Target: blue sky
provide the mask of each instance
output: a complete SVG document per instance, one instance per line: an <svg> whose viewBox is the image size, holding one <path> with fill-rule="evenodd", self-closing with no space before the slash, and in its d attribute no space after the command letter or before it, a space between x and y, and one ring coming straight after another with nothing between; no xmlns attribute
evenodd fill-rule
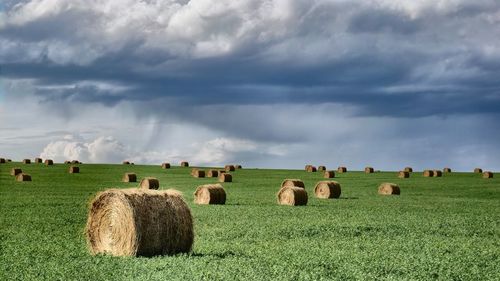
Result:
<svg viewBox="0 0 500 281"><path fill-rule="evenodd" d="M385 0L363 1L217 1L49 0L13 1L3 1L4 8L0 14L0 59L4 98L0 102L0 152L7 157L18 159L42 155L59 161L74 158L87 162L119 162L125 159L143 163L188 160L195 164L214 165L237 162L249 167L300 168L307 163L336 167L340 165L360 169L367 165L380 169L398 170L409 164L417 169L450 167L466 171L478 166L493 170L500 170L500 2L492 0L478 1L448 0L393 1Z"/></svg>

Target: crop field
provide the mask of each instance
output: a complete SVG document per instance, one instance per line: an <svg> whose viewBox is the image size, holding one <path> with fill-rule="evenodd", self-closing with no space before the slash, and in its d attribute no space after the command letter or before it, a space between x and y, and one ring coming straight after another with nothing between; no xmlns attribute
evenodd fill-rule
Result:
<svg viewBox="0 0 500 281"><path fill-rule="evenodd" d="M0 165L0 280L500 280L500 180L497 174L491 179L483 179L480 174L460 173L445 174L440 178L424 178L421 172L414 172L409 179L399 179L396 172L378 172L371 174L360 172L337 173L335 180L341 184L342 192L340 199L317 199L313 189L317 181L325 180L320 172L308 173L302 170L283 170L243 169L232 172L233 182L223 184L227 194L226 205L194 205L193 193L198 185L217 182L215 178L194 178L190 176L191 168L174 167L162 170L160 166L80 164L80 174L68 174L68 165L60 164L55 165L8 163ZM173 188L182 192L192 211L194 219L195 242L191 253L171 256L141 257L115 257L89 254L84 234L89 202L97 192L113 187L122 188L136 187L138 183L122 183L121 178L125 172L135 172L139 179L147 176L158 177L161 189ZM307 206L282 206L277 204L276 195L284 178L298 178L305 182L309 198ZM383 182L393 182L401 186L401 196L379 196L376 188ZM20 167L33 178L33 182L16 182L9 172L12 167Z"/></svg>

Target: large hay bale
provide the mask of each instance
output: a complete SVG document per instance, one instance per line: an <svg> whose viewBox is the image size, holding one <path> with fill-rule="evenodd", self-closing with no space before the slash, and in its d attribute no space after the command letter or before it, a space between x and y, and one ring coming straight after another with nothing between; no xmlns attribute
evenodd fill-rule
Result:
<svg viewBox="0 0 500 281"><path fill-rule="evenodd" d="M122 178L122 181L125 182L137 182L137 175L134 173L125 173Z"/></svg>
<svg viewBox="0 0 500 281"><path fill-rule="evenodd" d="M410 176L410 172L406 171L399 171L398 176L400 178L409 178Z"/></svg>
<svg viewBox="0 0 500 281"><path fill-rule="evenodd" d="M342 173L346 173L347 172L347 168L343 166L339 166L341 167L338 167L337 172Z"/></svg>
<svg viewBox="0 0 500 281"><path fill-rule="evenodd" d="M474 171L474 173L483 173L483 170L480 168L475 168Z"/></svg>
<svg viewBox="0 0 500 281"><path fill-rule="evenodd" d="M233 165L225 165L224 169L228 172L235 171L235 166Z"/></svg>
<svg viewBox="0 0 500 281"><path fill-rule="evenodd" d="M31 160L29 159L24 159L23 162L23 164L31 164Z"/></svg>
<svg viewBox="0 0 500 281"><path fill-rule="evenodd" d="M6 163L6 159L4 158L0 158L0 163Z"/></svg>
<svg viewBox="0 0 500 281"><path fill-rule="evenodd" d="M37 157L37 158L34 159L34 163L39 164L43 163L43 160L42 159Z"/></svg>
<svg viewBox="0 0 500 281"><path fill-rule="evenodd" d="M324 178L335 178L335 171L325 171L324 174Z"/></svg>
<svg viewBox="0 0 500 281"><path fill-rule="evenodd" d="M205 176L205 172L204 170L194 169L193 168L192 175L193 177L200 178L204 178Z"/></svg>
<svg viewBox="0 0 500 281"><path fill-rule="evenodd" d="M162 163L161 167L163 168L161 169L170 169L171 167L170 163Z"/></svg>
<svg viewBox="0 0 500 281"><path fill-rule="evenodd" d="M287 187L291 187L295 186L298 187L305 188L305 185L303 181L299 179L286 179L282 181L281 188Z"/></svg>
<svg viewBox="0 0 500 281"><path fill-rule="evenodd" d="M77 166L70 166L69 169L69 173L71 174L75 173L79 173L80 171L79 167Z"/></svg>
<svg viewBox="0 0 500 281"><path fill-rule="evenodd" d="M125 165L130 165L130 162L128 161L123 161L122 164Z"/></svg>
<svg viewBox="0 0 500 281"><path fill-rule="evenodd" d="M189 163L186 161L182 161L180 164L181 167L189 167Z"/></svg>
<svg viewBox="0 0 500 281"><path fill-rule="evenodd" d="M446 173L451 173L452 171L450 170L452 169L447 167L443 169L443 172Z"/></svg>
<svg viewBox="0 0 500 281"><path fill-rule="evenodd" d="M115 256L144 256L169 255L180 253L187 253L191 251L194 239L193 220L190 209L182 197L180 192L173 190L160 191L134 188L135 189L112 189L99 193L91 203L85 232L89 249L92 254L109 254Z"/></svg>
<svg viewBox="0 0 500 281"><path fill-rule="evenodd" d="M54 164L53 160L49 159L46 159L45 161L45 165L48 166L50 166Z"/></svg>
<svg viewBox="0 0 500 281"><path fill-rule="evenodd" d="M238 164L233 166L235 166L235 169L242 169L242 165Z"/></svg>
<svg viewBox="0 0 500 281"><path fill-rule="evenodd" d="M409 172L409 173L413 172L413 171L412 167L405 167L404 170L405 172Z"/></svg>
<svg viewBox="0 0 500 281"><path fill-rule="evenodd" d="M309 165L306 171L309 172L317 172L317 168L315 166Z"/></svg>
<svg viewBox="0 0 500 281"><path fill-rule="evenodd" d="M383 195L400 195L400 188L397 184L391 183L382 183L378 188L378 194Z"/></svg>
<svg viewBox="0 0 500 281"><path fill-rule="evenodd" d="M158 190L160 185L158 179L153 177L146 177L141 180L141 181L138 188L143 189L151 189Z"/></svg>
<svg viewBox="0 0 500 281"><path fill-rule="evenodd" d="M208 171L206 175L208 177L218 177L219 173L218 170L212 169L208 170Z"/></svg>
<svg viewBox="0 0 500 281"><path fill-rule="evenodd" d="M25 173L20 173L16 175L16 181L20 182L31 181L32 181L32 179L30 175Z"/></svg>
<svg viewBox="0 0 500 281"><path fill-rule="evenodd" d="M207 184L198 186L194 194L194 203L199 204L225 204L226 199L226 195L225 191L222 186L223 185L217 184Z"/></svg>
<svg viewBox="0 0 500 281"><path fill-rule="evenodd" d="M218 180L220 182L232 182L232 175L228 173L219 173Z"/></svg>
<svg viewBox="0 0 500 281"><path fill-rule="evenodd" d="M430 170L424 170L423 175L425 177L433 177L434 175L434 171Z"/></svg>
<svg viewBox="0 0 500 281"><path fill-rule="evenodd" d="M322 165L320 166L318 166L317 170L320 171L324 172L325 170L326 172L326 166Z"/></svg>
<svg viewBox="0 0 500 281"><path fill-rule="evenodd" d="M341 187L339 183L335 181L321 181L316 184L314 191L317 198L325 199L330 198L339 198L341 194Z"/></svg>
<svg viewBox="0 0 500 281"><path fill-rule="evenodd" d="M433 170L433 175L431 176L436 177L442 177L442 171L440 170Z"/></svg>
<svg viewBox="0 0 500 281"><path fill-rule="evenodd" d="M285 187L280 189L277 195L278 203L278 204L283 205L296 206L303 205L307 205L308 197L307 193L305 189L305 188L298 187L292 186L294 187Z"/></svg>
<svg viewBox="0 0 500 281"><path fill-rule="evenodd" d="M372 167L365 167L365 173L374 173L374 168Z"/></svg>
<svg viewBox="0 0 500 281"><path fill-rule="evenodd" d="M22 173L22 169L17 167L15 167L11 169L10 175L15 176L16 176L21 173Z"/></svg>
<svg viewBox="0 0 500 281"><path fill-rule="evenodd" d="M490 171L485 171L482 176L484 178L493 178L493 173Z"/></svg>

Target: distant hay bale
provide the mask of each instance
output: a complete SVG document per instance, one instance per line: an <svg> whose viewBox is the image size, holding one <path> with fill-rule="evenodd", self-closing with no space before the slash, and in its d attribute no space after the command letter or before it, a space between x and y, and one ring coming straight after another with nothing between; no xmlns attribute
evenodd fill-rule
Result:
<svg viewBox="0 0 500 281"><path fill-rule="evenodd" d="M433 170L433 175L431 176L436 177L442 177L442 171L440 170Z"/></svg>
<svg viewBox="0 0 500 281"><path fill-rule="evenodd" d="M404 170L405 172L409 172L409 173L413 172L413 171L412 167L405 167Z"/></svg>
<svg viewBox="0 0 500 281"><path fill-rule="evenodd" d="M219 173L218 180L220 182L232 182L232 175L228 173Z"/></svg>
<svg viewBox="0 0 500 281"><path fill-rule="evenodd" d="M195 200L194 198L194 203L199 204L225 204L226 199L226 195L225 191L222 186L223 185L217 184L207 184L198 186L194 194Z"/></svg>
<svg viewBox="0 0 500 281"><path fill-rule="evenodd" d="M170 169L171 167L170 163L162 163L161 167L163 168L161 169Z"/></svg>
<svg viewBox="0 0 500 281"><path fill-rule="evenodd" d="M160 191L134 188L135 189L112 189L98 193L91 203L85 231L87 243L91 254L108 254L114 256L143 256L170 255L190 252L194 241L193 220L190 209L182 197L180 192L173 190Z"/></svg>
<svg viewBox="0 0 500 281"><path fill-rule="evenodd" d="M15 167L11 169L10 175L12 176L16 176L21 173L22 173L22 169L17 167Z"/></svg>
<svg viewBox="0 0 500 281"><path fill-rule="evenodd" d="M34 159L34 163L39 164L43 163L43 160L42 159L37 157L37 158Z"/></svg>
<svg viewBox="0 0 500 281"><path fill-rule="evenodd" d="M208 171L206 175L208 177L218 177L219 173L218 170L211 169L209 170Z"/></svg>
<svg viewBox="0 0 500 281"><path fill-rule="evenodd" d="M335 171L325 171L324 174L324 178L335 178Z"/></svg>
<svg viewBox="0 0 500 281"><path fill-rule="evenodd" d="M318 166L317 170L320 171L326 171L326 166L321 165L323 166Z"/></svg>
<svg viewBox="0 0 500 281"><path fill-rule="evenodd" d="M303 205L307 205L308 197L307 193L305 189L305 188L298 187L292 186L294 187L285 187L280 189L277 195L278 203L278 204L283 205L296 206Z"/></svg>
<svg viewBox="0 0 500 281"><path fill-rule="evenodd" d="M242 165L238 164L239 165L235 165L235 169L242 169Z"/></svg>
<svg viewBox="0 0 500 281"><path fill-rule="evenodd" d="M224 169L228 172L235 171L235 166L233 165L225 165Z"/></svg>
<svg viewBox="0 0 500 281"><path fill-rule="evenodd" d="M474 173L483 173L483 170L480 168L475 168L474 171Z"/></svg>
<svg viewBox="0 0 500 281"><path fill-rule="evenodd" d="M193 169L191 174L193 177L200 178L204 178L205 176L205 172L204 170L194 169Z"/></svg>
<svg viewBox="0 0 500 281"><path fill-rule="evenodd" d="M423 175L425 177L433 177L434 175L434 171L430 170L424 170Z"/></svg>
<svg viewBox="0 0 500 281"><path fill-rule="evenodd" d="M122 181L125 182L137 182L137 175L134 173L125 173L122 178Z"/></svg>
<svg viewBox="0 0 500 281"><path fill-rule="evenodd" d="M75 173L79 173L80 171L79 167L77 166L70 166L69 169L69 173L71 174Z"/></svg>
<svg viewBox="0 0 500 281"><path fill-rule="evenodd" d="M365 173L374 173L374 168L372 167L365 167Z"/></svg>
<svg viewBox="0 0 500 281"><path fill-rule="evenodd" d="M126 165L130 165L130 162L128 161L123 161L122 164Z"/></svg>
<svg viewBox="0 0 500 281"><path fill-rule="evenodd" d="M316 184L314 191L317 198L325 199L332 198L339 198L341 194L341 187L339 183L335 181L321 181Z"/></svg>
<svg viewBox="0 0 500 281"><path fill-rule="evenodd" d="M45 161L45 165L48 166L53 165L54 164L53 160L49 159L46 159Z"/></svg>
<svg viewBox="0 0 500 281"><path fill-rule="evenodd" d="M0 158L0 163L6 163L6 159L2 158Z"/></svg>
<svg viewBox="0 0 500 281"><path fill-rule="evenodd" d="M82 163L78 160L73 160L72 159L71 164L80 164Z"/></svg>
<svg viewBox="0 0 500 281"><path fill-rule="evenodd" d="M228 173L224 170L218 170L219 175L223 173Z"/></svg>
<svg viewBox="0 0 500 281"><path fill-rule="evenodd" d="M409 178L410 176L410 172L406 171L399 171L398 176L400 178Z"/></svg>
<svg viewBox="0 0 500 281"><path fill-rule="evenodd" d="M71 162L67 160L63 162L65 163L63 164L71 164Z"/></svg>
<svg viewBox="0 0 500 281"><path fill-rule="evenodd" d="M291 187L295 186L298 187L305 188L305 185L303 181L299 179L286 179L282 181L281 188L287 187Z"/></svg>
<svg viewBox="0 0 500 281"><path fill-rule="evenodd" d="M306 171L309 172L317 172L317 168L315 166L309 165Z"/></svg>
<svg viewBox="0 0 500 281"><path fill-rule="evenodd" d="M30 175L25 173L20 173L16 175L16 181L20 182L31 181L32 181L32 179Z"/></svg>
<svg viewBox="0 0 500 281"><path fill-rule="evenodd" d="M131 165L135 165L132 161L130 164Z"/></svg>
<svg viewBox="0 0 500 281"><path fill-rule="evenodd" d="M31 164L31 160L29 159L24 159L23 162L23 164Z"/></svg>
<svg viewBox="0 0 500 281"><path fill-rule="evenodd" d="M400 195L400 188L397 184L391 183L382 183L378 188L378 194L383 195Z"/></svg>
<svg viewBox="0 0 500 281"><path fill-rule="evenodd" d="M180 164L181 167L189 167L189 163L186 161L182 161Z"/></svg>
<svg viewBox="0 0 500 281"><path fill-rule="evenodd" d="M493 178L493 173L490 171L486 171L484 172L482 177L485 178Z"/></svg>
<svg viewBox="0 0 500 281"><path fill-rule="evenodd" d="M138 188L143 189L151 189L158 190L160 185L158 179L153 177L146 177L141 180L141 181Z"/></svg>
<svg viewBox="0 0 500 281"><path fill-rule="evenodd" d="M338 167L337 172L342 173L346 173L347 172L347 168L343 166L339 166L341 167Z"/></svg>
<svg viewBox="0 0 500 281"><path fill-rule="evenodd" d="M452 169L447 167L443 169L443 172L446 173L451 173L452 171L450 170Z"/></svg>
<svg viewBox="0 0 500 281"><path fill-rule="evenodd" d="M305 165L305 171L308 171L309 167L313 166L311 165Z"/></svg>
<svg viewBox="0 0 500 281"><path fill-rule="evenodd" d="M6 159L7 162L12 162L12 160L10 159Z"/></svg>

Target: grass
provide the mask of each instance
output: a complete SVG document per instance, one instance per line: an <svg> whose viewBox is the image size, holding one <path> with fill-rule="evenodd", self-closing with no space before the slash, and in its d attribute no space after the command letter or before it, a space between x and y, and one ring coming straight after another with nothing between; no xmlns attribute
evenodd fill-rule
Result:
<svg viewBox="0 0 500 281"><path fill-rule="evenodd" d="M356 171L337 175L336 179L342 186L341 200L322 200L314 198L313 189L315 182L323 180L320 174L296 170L274 170L244 169L233 172L233 183L223 183L229 198L224 206L199 206L192 203L194 190L199 184L212 183L215 179L196 179L189 176L190 168L175 167L163 171L159 166L93 165L81 165L81 174L67 174L68 165L59 164L49 167L39 164L7 163L0 166L0 280L355 280L499 280L500 248L500 182L499 178L483 179L478 174L466 173L445 174L442 178L423 178L420 173L413 173L410 179L398 179L395 172L365 173ZM138 178L149 176L159 177L161 188L174 188L183 192L195 218L195 242L192 254L147 258L123 258L89 255L83 235L83 230L87 216L87 204L96 192L112 187L133 187L138 184L120 182L122 174L129 171L137 172ZM309 196L308 205L303 207L277 206L275 195L283 178L299 178L304 180ZM394 182L401 186L401 196L377 196L377 186L383 182ZM33 182L15 182L9 171L13 166L19 166L33 177Z"/></svg>

